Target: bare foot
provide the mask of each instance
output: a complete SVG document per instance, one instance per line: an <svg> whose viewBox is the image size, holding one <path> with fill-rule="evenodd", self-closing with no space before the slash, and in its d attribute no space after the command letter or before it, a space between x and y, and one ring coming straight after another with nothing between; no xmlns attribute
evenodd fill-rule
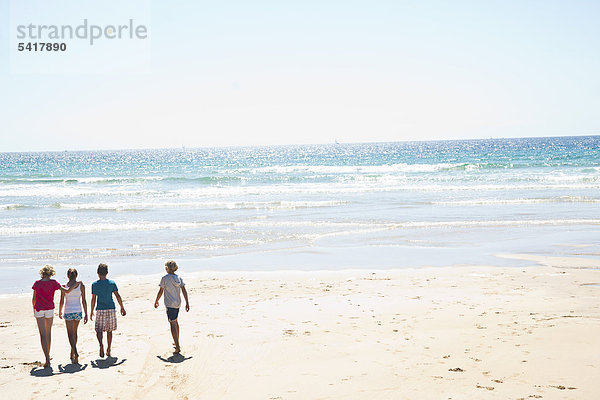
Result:
<svg viewBox="0 0 600 400"><path fill-rule="evenodd" d="M77 352L73 358L73 364L79 364L78 360L79 354L78 356Z"/></svg>
<svg viewBox="0 0 600 400"><path fill-rule="evenodd" d="M174 354L179 354L181 351L182 350L178 347L176 347L173 353Z"/></svg>
<svg viewBox="0 0 600 400"><path fill-rule="evenodd" d="M111 357L111 351L110 347L108 347L106 353L107 357Z"/></svg>
<svg viewBox="0 0 600 400"><path fill-rule="evenodd" d="M99 354L99 355L102 359L104 356L104 349L103 345L100 345Z"/></svg>
<svg viewBox="0 0 600 400"><path fill-rule="evenodd" d="M50 362L48 359L43 366L45 368L50 367Z"/></svg>

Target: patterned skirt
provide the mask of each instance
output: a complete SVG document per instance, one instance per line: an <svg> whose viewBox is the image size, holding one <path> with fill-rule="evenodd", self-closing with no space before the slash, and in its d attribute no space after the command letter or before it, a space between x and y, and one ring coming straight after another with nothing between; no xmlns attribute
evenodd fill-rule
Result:
<svg viewBox="0 0 600 400"><path fill-rule="evenodd" d="M96 314L95 329L96 331L109 332L113 331L117 329L117 325L116 310L114 309L107 310L96 310L97 316Z"/></svg>
<svg viewBox="0 0 600 400"><path fill-rule="evenodd" d="M65 321L66 320L80 320L84 317L83 316L82 312L73 312L71 313L64 313L63 317Z"/></svg>

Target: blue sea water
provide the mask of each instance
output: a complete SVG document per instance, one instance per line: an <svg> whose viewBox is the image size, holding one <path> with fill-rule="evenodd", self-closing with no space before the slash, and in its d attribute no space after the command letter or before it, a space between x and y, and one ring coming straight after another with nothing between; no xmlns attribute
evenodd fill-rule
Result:
<svg viewBox="0 0 600 400"><path fill-rule="evenodd" d="M185 270L242 270L376 268L396 268L454 264L525 265L495 256L505 253L598 257L600 253L600 136L568 137L224 148L27 153L0 153L0 260L5 278L0 283L0 293L27 291L42 264L54 264L62 278L65 269L73 265L91 280L98 262L108 262L113 274L161 273L164 259L177 259Z"/></svg>

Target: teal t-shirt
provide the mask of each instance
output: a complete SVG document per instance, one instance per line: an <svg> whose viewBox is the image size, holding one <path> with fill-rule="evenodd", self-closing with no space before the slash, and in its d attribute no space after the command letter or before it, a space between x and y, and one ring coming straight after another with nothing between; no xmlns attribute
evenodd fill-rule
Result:
<svg viewBox="0 0 600 400"><path fill-rule="evenodd" d="M107 279L105 280L99 280L93 283L92 284L92 294L95 294L97 297L97 301L96 310L104 310L115 309L115 305L112 297L112 293L118 290L116 283L111 280Z"/></svg>

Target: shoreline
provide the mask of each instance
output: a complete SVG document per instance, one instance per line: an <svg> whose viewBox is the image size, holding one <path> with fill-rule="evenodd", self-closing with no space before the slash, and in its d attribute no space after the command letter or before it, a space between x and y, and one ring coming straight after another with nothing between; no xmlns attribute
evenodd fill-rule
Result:
<svg viewBox="0 0 600 400"><path fill-rule="evenodd" d="M119 318L113 346L114 361L99 360L92 322L79 327L80 369L68 364L68 344L63 321L54 317L52 352L54 369L51 377L34 364L43 358L28 296L0 297L0 337L4 345L0 351L0 389L9 396L59 398L67 391L79 396L130 399L160 396L166 398L280 399L449 398L529 398L594 399L600 350L600 306L596 302L600 287L600 269L573 269L572 260L546 260L558 266L534 266L527 267L462 266L353 271L238 271L181 273L189 290L191 313L180 312L182 358L173 358L169 351L171 341L162 303L158 310L152 306L160 275L116 279L128 314Z"/></svg>
<svg viewBox="0 0 600 400"><path fill-rule="evenodd" d="M378 267L369 268L366 259L359 262L360 266L324 268L310 263L313 257L323 257L323 253L315 253L308 251L293 254L293 258L299 257L303 265L314 265L309 268L300 268L297 261L288 265L279 251L267 251L224 255L205 259L194 257L180 257L176 259L188 274L207 274L218 275L222 274L273 273L305 273L312 274L354 271L358 272L377 271L396 271L416 269L470 267L476 268L483 265L496 268L524 268L539 266L600 269L600 254L582 255L575 254L561 255L543 255L537 252L529 254L513 252L490 254L486 257L495 260L497 263L442 263L441 257L434 258L429 264L410 262L394 267L389 267L394 259L390 254L384 255L384 260L377 260ZM115 260L101 261L108 264L111 276L121 279L130 279L158 277L162 276L163 265L166 259L142 259L140 260ZM44 263L40 261L39 265L30 265L11 269L20 270L19 277L11 280L13 286L0 287L0 299L12 295L30 295L30 284L38 279L38 270ZM84 265L77 263L72 264L62 261L53 265L57 273L53 278L60 282L64 282L66 270L71 267L78 268L79 278L88 284L96 280L96 264L91 263ZM321 251L330 251L321 264L340 254L346 248L321 248ZM246 269L229 267L233 264L254 265ZM261 256L268 260L261 265L256 265ZM29 271L27 278L23 277L25 271ZM151 266L152 272L148 271L145 266ZM20 285L14 287L14 281L18 281ZM123 270L134 271L129 274ZM209 266L191 266L201 264ZM276 268L279 260L280 268ZM345 255L345 260L350 257ZM590 244L582 246L593 246Z"/></svg>
<svg viewBox="0 0 600 400"><path fill-rule="evenodd" d="M538 251L528 254L512 251L486 254L480 251L477 255L471 255L472 261L468 263L464 262L465 257L457 258L447 253L433 254L428 256L424 253L413 253L410 249L392 246L351 248L343 246L329 246L325 245L306 248L288 249L275 249L228 254L203 258L189 255L176 258L178 264L191 273L205 273L216 274L228 272L237 273L257 272L304 271L317 274L321 271L354 271L418 269L423 268L477 266L484 265L497 267L519 268L535 265L570 265L574 263L581 263L594 268L600 268L600 253L594 253L584 256L577 253L563 251L557 254L542 253ZM147 277L162 274L165 259L159 258L127 259L123 258L103 259L99 257L95 263L82 263L80 259L72 263L65 260L51 262L57 273L54 279L63 282L67 268L74 267L78 269L80 279L87 283L97 279L95 271L99 261L108 264L112 277L125 277L129 275ZM38 277L38 270L45 264L43 260L36 264L29 264L9 268L7 278L0 286L0 297L11 294L29 293L31 285ZM588 246L595 249L597 245L586 242ZM457 248L454 252L465 251Z"/></svg>

